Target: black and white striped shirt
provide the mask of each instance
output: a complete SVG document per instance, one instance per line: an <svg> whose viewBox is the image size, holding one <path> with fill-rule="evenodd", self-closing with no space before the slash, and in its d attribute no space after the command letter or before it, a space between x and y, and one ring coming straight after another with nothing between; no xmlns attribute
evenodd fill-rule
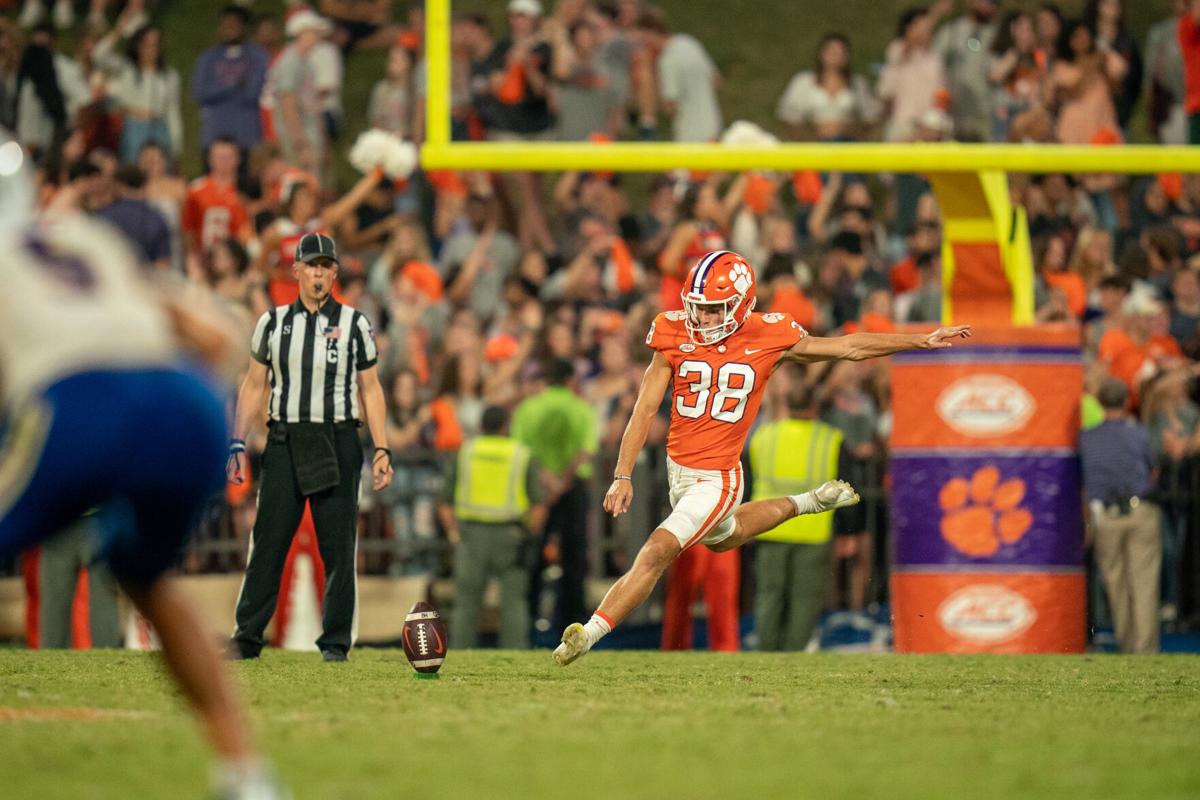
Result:
<svg viewBox="0 0 1200 800"><path fill-rule="evenodd" d="M315 314L309 312L300 301L273 309L261 317L252 336L251 353L256 360L269 367L272 391L268 408L270 420L280 422L340 422L359 419L359 393L356 372L372 368L377 362L378 355L370 324L363 314L330 298Z"/></svg>

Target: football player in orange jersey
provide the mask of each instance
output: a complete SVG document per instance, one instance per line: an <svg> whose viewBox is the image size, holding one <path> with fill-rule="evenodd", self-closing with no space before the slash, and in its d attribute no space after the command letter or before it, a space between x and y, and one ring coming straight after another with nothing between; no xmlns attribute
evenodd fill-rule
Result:
<svg viewBox="0 0 1200 800"><path fill-rule="evenodd" d="M588 623L568 625L553 656L564 667L588 651L648 597L655 584L682 551L699 543L715 551L731 550L799 514L817 513L858 503L859 497L845 481L830 481L808 493L741 504L743 486L740 456L752 422L760 406L766 381L780 359L808 362L843 359L861 360L909 350L950 348L952 339L971 336L970 326L945 327L928 334L854 334L829 338L813 337L785 313L755 314L755 272L743 258L729 251L715 251L702 257L690 271L683 289L684 310L663 312L653 321L646 342L656 352L646 372L622 441L612 484L603 501L604 510L616 516L628 510L633 496L632 470L665 391L671 385L673 401L667 444L667 463L672 513L652 532L629 571L615 582Z"/></svg>

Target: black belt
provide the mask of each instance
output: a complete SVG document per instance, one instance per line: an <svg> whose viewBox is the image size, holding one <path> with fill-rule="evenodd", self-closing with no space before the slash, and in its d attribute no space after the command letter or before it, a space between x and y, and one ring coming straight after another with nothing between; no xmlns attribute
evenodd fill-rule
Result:
<svg viewBox="0 0 1200 800"><path fill-rule="evenodd" d="M363 425L362 421L353 419L330 423L312 423L315 424L332 424L335 430L351 430L361 428ZM288 423L271 419L267 423L267 427L272 429L278 428L285 433Z"/></svg>
<svg viewBox="0 0 1200 800"><path fill-rule="evenodd" d="M1132 496L1127 498L1111 499L1103 504L1104 511L1107 516L1111 518L1123 517L1128 515L1145 503L1150 501L1147 497Z"/></svg>

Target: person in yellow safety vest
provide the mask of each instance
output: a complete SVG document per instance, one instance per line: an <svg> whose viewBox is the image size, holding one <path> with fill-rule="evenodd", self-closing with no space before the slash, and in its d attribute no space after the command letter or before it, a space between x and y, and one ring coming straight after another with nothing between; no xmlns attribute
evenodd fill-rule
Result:
<svg viewBox="0 0 1200 800"><path fill-rule="evenodd" d="M831 570L833 519L834 511L819 514L799 516L758 537L756 552L755 626L760 650L803 651L809 642L820 615ZM788 416L760 425L750 440L749 450L754 500L806 492L837 477L842 448L842 433L818 419L811 389L797 382L777 408Z"/></svg>
<svg viewBox="0 0 1200 800"><path fill-rule="evenodd" d="M530 624L528 602L530 571L530 551L545 524L547 512L538 465L527 447L505 434L509 416L502 407L490 406L482 413L481 434L464 442L451 466L438 508L439 519L456 551L454 570L456 590L449 631L451 647L468 648L479 645L478 619L489 580L496 577L500 584L500 613L499 646L508 649L529 648Z"/></svg>

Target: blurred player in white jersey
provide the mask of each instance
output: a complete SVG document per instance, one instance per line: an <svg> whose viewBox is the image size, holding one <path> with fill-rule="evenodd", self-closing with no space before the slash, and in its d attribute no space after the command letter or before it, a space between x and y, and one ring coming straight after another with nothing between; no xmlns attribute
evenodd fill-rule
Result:
<svg viewBox="0 0 1200 800"><path fill-rule="evenodd" d="M103 505L122 525L105 530L100 550L128 595L158 633L166 664L199 717L217 756L216 797L269 800L286 796L256 753L216 645L195 611L163 573L174 564L201 509L222 489L227 436L223 404L207 369L221 361L234 340L210 317L144 282L129 247L113 231L74 213L35 218L22 148L0 131L0 401L0 557L8 557L49 538L89 508Z"/></svg>

